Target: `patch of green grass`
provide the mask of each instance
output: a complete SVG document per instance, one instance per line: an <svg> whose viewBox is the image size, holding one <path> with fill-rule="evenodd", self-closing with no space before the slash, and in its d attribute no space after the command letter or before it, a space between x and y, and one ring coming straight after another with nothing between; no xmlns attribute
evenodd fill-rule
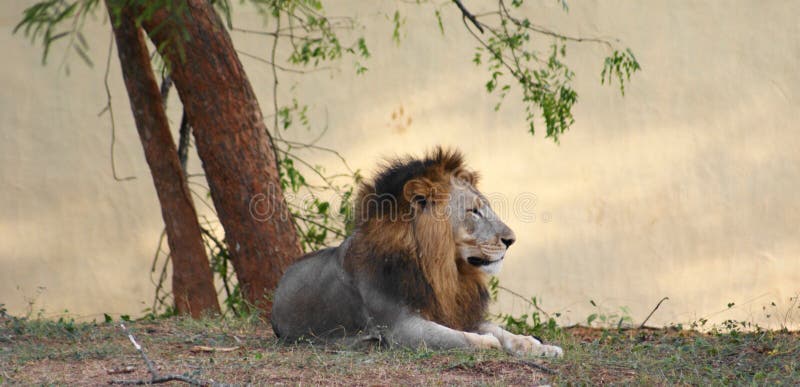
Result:
<svg viewBox="0 0 800 387"><path fill-rule="evenodd" d="M61 317L57 320L35 319L31 320L23 318L8 317L0 320L0 344L6 343L12 346L3 348L0 364L8 360L20 363L44 359L59 360L70 360L101 359L120 352L120 347L108 344L109 332L101 329L97 323L76 322L70 318Z"/></svg>
<svg viewBox="0 0 800 387"><path fill-rule="evenodd" d="M800 382L800 334L781 331L702 333L670 329L616 330L590 330L583 328L575 328L566 337L567 341L561 343L565 350L565 358L555 366L560 372L551 379L553 383L581 383L594 384L608 381L640 384L742 385L761 384L795 384Z"/></svg>

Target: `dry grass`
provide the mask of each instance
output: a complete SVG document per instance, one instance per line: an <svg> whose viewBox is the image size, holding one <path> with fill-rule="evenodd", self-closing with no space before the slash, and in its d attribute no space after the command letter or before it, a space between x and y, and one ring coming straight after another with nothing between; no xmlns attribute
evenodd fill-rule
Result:
<svg viewBox="0 0 800 387"><path fill-rule="evenodd" d="M625 383L629 384L780 384L797 385L800 381L800 334L787 332L771 332L708 334L676 330L632 330L624 331L577 328L554 331L549 339L563 346L566 354L562 360L533 360L556 372L550 375L532 366L530 360L511 357L496 351L462 351L394 350L345 351L306 345L285 346L276 342L267 324L256 321L215 319L198 321L174 318L162 320L130 322L129 327L162 374L184 374L198 380L235 384L288 384L365 385L431 384L508 385ZM139 355L116 324L0 318L0 383L39 384L106 384L112 380L148 378L147 370ZM239 347L231 352L193 352L192 348L199 345L213 347ZM110 370L121 370L133 367L131 373L113 374Z"/></svg>

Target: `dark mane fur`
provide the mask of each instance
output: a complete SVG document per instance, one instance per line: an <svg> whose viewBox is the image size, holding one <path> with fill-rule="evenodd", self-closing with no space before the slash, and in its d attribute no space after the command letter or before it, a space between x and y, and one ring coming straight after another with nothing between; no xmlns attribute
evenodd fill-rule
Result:
<svg viewBox="0 0 800 387"><path fill-rule="evenodd" d="M430 214L447 206L447 201L431 197L427 206L419 207L405 197L404 189L409 180L423 180L445 199L451 186L450 177L455 176L476 183L476 174L467 171L460 152L437 147L422 158L405 157L388 161L372 181L362 184L356 202L354 239L344 263L346 270L370 282L383 294L420 313L424 317L454 329L473 329L484 319L488 301L485 275L478 269L466 264L457 256L450 221Z"/></svg>
<svg viewBox="0 0 800 387"><path fill-rule="evenodd" d="M400 216L405 213L409 204L403 196L403 189L406 182L413 179L424 178L444 186L449 186L449 181L444 181L449 175L464 170L463 156L459 151L440 147L436 147L423 158L415 158L411 156L400 157L386 161L376 174L375 178L369 182L362 183L356 202L355 221L356 228L369 220L377 217Z"/></svg>

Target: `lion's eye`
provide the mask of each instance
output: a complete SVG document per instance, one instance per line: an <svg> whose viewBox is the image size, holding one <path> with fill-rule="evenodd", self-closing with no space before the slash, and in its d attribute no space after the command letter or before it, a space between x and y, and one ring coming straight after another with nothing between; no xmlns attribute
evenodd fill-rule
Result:
<svg viewBox="0 0 800 387"><path fill-rule="evenodd" d="M467 212L472 213L479 217L481 217L482 216L477 208L471 208L473 209L468 209Z"/></svg>

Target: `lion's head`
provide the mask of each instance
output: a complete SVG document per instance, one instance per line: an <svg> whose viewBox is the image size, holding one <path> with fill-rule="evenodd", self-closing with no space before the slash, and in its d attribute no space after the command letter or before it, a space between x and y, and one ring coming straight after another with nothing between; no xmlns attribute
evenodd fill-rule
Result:
<svg viewBox="0 0 800 387"><path fill-rule="evenodd" d="M422 158L407 158L394 160L385 165L373 180L362 185L357 199L353 254L346 265L353 271L367 274L379 288L390 297L398 297L428 318L456 329L466 329L483 320L488 300L486 285L487 274L496 274L500 268L507 249L514 241L515 235L492 210L486 198L476 188L478 175L467 169L459 152L437 148Z"/></svg>
<svg viewBox="0 0 800 387"><path fill-rule="evenodd" d="M474 175L468 175L472 179L465 179L457 176L451 177L452 181L448 209L455 244L459 257L471 265L479 268L489 274L497 274L500 270L506 251L515 242L515 235L512 230L501 221L490 205L486 197L476 189Z"/></svg>

